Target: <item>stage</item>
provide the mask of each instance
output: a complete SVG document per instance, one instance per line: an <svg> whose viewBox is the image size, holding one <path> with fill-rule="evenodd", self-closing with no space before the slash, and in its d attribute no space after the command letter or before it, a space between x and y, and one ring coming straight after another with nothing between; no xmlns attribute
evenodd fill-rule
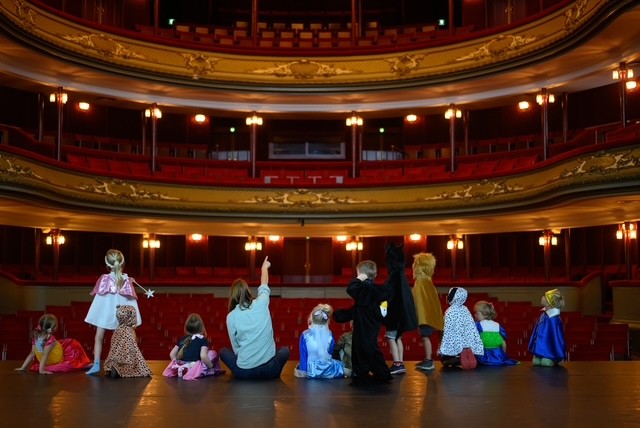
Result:
<svg viewBox="0 0 640 428"><path fill-rule="evenodd" d="M161 376L168 361L150 361L154 376L150 378L122 379L88 376L81 372L53 375L13 371L22 361L0 361L0 427L224 427L419 427L617 427L640 427L640 361L592 362L568 362L557 368L534 367L529 363L508 367L481 367L473 371L443 370L439 361L434 372L421 372L415 369L415 362L407 362L407 374L394 376L393 383L372 387L353 387L348 379L326 380L297 379L292 374L295 362L288 363L279 381L235 381L230 374L190 382Z"/></svg>

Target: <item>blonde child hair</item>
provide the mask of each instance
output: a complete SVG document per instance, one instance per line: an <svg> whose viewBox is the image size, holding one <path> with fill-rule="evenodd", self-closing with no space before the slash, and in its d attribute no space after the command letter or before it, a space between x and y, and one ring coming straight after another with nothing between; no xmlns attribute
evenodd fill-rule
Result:
<svg viewBox="0 0 640 428"><path fill-rule="evenodd" d="M489 320L493 320L497 317L497 313L493 304L487 301L482 300L477 302L474 306L474 312L480 312L485 319Z"/></svg>
<svg viewBox="0 0 640 428"><path fill-rule="evenodd" d="M180 360L184 357L184 353L192 341L192 336L196 334L200 334L206 337L206 331L203 320L200 315L196 313L191 313L187 318L185 322L184 329L186 335L188 336L185 340L182 346L179 350L177 354L176 359Z"/></svg>
<svg viewBox="0 0 640 428"><path fill-rule="evenodd" d="M327 325L331 317L333 311L332 307L328 304L318 304L311 312L308 318L308 325Z"/></svg>
<svg viewBox="0 0 640 428"><path fill-rule="evenodd" d="M558 289L553 289L545 292L544 296L548 303L550 307L555 308L561 310L563 309L565 304L564 297Z"/></svg>
<svg viewBox="0 0 640 428"><path fill-rule="evenodd" d="M432 279L434 272L436 264L436 258L430 253L423 253L414 254L414 261L412 266L414 279L423 278Z"/></svg>
<svg viewBox="0 0 640 428"><path fill-rule="evenodd" d="M116 279L116 283L119 289L123 286L124 282L123 270L125 262L124 256L121 251L115 249L111 249L106 252L105 258L105 263L108 268L115 274Z"/></svg>

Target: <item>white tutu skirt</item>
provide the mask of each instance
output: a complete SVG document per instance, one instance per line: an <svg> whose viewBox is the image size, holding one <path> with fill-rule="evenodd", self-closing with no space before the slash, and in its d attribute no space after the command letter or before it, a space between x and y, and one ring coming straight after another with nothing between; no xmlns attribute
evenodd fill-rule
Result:
<svg viewBox="0 0 640 428"><path fill-rule="evenodd" d="M137 315L137 326L142 323L141 316L136 299L131 298L118 294L95 295L84 322L108 330L115 330L118 326L118 322L116 318L116 307L119 305L127 305L135 307Z"/></svg>

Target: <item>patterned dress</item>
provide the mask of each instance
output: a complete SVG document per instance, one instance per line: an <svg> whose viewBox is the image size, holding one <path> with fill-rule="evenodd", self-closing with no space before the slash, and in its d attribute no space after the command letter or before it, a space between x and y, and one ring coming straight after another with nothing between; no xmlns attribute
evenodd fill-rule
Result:
<svg viewBox="0 0 640 428"><path fill-rule="evenodd" d="M438 354L444 356L459 356L464 348L470 348L475 356L484 355L484 346L481 339L472 316L469 310L464 304L466 302L468 294L466 289L458 287L448 309L445 311L444 328L442 339Z"/></svg>
<svg viewBox="0 0 640 428"><path fill-rule="evenodd" d="M137 321L137 312L134 306L125 306L117 307L116 318L120 324L115 330L112 336L109 353L105 361L104 368L106 372L114 372L120 377L144 377L151 376L152 373L143 356L137 344L135 331L134 328Z"/></svg>

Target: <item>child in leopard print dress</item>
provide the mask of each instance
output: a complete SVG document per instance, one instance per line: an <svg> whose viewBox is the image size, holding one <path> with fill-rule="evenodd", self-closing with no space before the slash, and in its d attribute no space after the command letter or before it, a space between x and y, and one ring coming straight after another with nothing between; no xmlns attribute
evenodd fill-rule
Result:
<svg viewBox="0 0 640 428"><path fill-rule="evenodd" d="M116 310L116 317L119 323L112 336L109 353L105 361L104 368L107 375L112 378L121 377L129 378L132 377L147 377L153 375L143 356L137 344L135 331L134 328L137 323L137 312L135 307L127 305L119 305Z"/></svg>

